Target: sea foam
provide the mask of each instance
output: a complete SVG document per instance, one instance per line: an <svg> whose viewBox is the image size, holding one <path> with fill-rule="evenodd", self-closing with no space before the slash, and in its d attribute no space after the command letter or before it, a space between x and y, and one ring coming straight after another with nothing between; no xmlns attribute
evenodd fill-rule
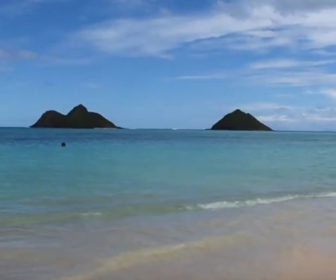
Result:
<svg viewBox="0 0 336 280"><path fill-rule="evenodd" d="M253 206L284 202L297 199L321 198L329 198L336 197L336 192L323 192L325 193L305 194L300 194L288 195L270 198L259 198L247 200L235 201L220 201L203 204L198 204L196 208L206 210L214 210L228 208L253 207ZM191 208L195 209L195 207Z"/></svg>

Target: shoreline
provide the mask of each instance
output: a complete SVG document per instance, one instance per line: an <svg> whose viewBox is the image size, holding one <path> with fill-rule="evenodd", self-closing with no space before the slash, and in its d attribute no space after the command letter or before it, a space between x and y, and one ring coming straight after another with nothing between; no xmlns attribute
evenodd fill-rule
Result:
<svg viewBox="0 0 336 280"><path fill-rule="evenodd" d="M327 242L336 237L336 227L329 223L336 210L333 206L335 198L319 199L296 202L285 202L275 205L257 206L254 210L239 212L234 221L227 217L222 220L220 213L215 213L215 219L201 221L206 228L210 225L223 229L223 233L215 234L193 241L125 252L112 257L97 260L97 267L92 272L75 274L71 276L52 278L52 280L92 280L96 279L105 280L111 279L118 280L134 279L138 280L153 279L171 279L182 280L186 279L201 280L229 280L233 279L242 280L247 279L256 280L260 279L279 280L300 280L333 279L336 272L334 265L336 258L336 247ZM317 224L323 212L326 220Z"/></svg>
<svg viewBox="0 0 336 280"><path fill-rule="evenodd" d="M335 198L311 198L311 199L280 202L269 205L258 205L254 207L225 209L195 213L173 214L145 219L133 218L116 225L119 231L111 229L103 231L96 222L86 224L87 231L93 226L90 236L86 231L81 234L68 228L64 231L82 242L72 244L74 238L69 238L67 242L71 246L78 247L75 251L70 248L68 252L56 247L43 248L22 248L18 246L7 250L3 249L0 255L0 263L9 262L8 271L1 271L0 276L4 279L19 280L20 276L8 278L11 265L14 270L20 266L27 280L47 279L54 280L124 280L128 279L141 280L171 279L180 280L190 279L195 280L257 280L261 279L274 280L300 280L333 279L336 272L336 267L332 266L336 259L336 226L332 223L336 214ZM122 241L130 248L110 255L110 249ZM37 232L42 236L50 234L42 229ZM56 231L54 238L63 239ZM50 272L43 276L43 269ZM36 275L28 267L34 267ZM92 243L89 247L85 248L88 242ZM106 251L102 252L103 245Z"/></svg>

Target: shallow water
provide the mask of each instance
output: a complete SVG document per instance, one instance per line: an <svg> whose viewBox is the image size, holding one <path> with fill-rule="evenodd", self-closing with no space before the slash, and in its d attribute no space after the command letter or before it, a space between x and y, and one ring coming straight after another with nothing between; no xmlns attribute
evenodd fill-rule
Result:
<svg viewBox="0 0 336 280"><path fill-rule="evenodd" d="M0 129L0 279L58 279L72 276L78 279L126 279L162 279L169 279L173 270L177 279L224 279L244 279L244 272L260 280L260 273L269 274L265 279L300 279L295 267L303 266L306 254L320 267L310 266L314 273L328 273L327 264L334 257L336 241L335 213L336 179L336 133L282 132L230 132L185 130L85 130L23 129ZM262 269L257 268L263 263L269 264ZM204 273L211 271L212 276L207 278ZM60 147L62 142L68 143L66 148Z"/></svg>

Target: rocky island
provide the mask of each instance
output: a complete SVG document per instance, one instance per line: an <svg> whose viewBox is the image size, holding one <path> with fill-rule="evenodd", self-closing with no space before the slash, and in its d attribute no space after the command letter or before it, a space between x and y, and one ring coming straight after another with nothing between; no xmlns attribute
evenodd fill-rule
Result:
<svg viewBox="0 0 336 280"><path fill-rule="evenodd" d="M36 123L30 127L37 128L119 128L113 123L105 118L101 115L97 113L88 111L87 108L82 105L78 105L71 110L66 116L56 111L51 110L44 113Z"/></svg>
<svg viewBox="0 0 336 280"><path fill-rule="evenodd" d="M237 130L260 131L272 131L272 129L259 121L253 116L238 109L234 111L233 112L226 115L220 120L212 126L211 130Z"/></svg>

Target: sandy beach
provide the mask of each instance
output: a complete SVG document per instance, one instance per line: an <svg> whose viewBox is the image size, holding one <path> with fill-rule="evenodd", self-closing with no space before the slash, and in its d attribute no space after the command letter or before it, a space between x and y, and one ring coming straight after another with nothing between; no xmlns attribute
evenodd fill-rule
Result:
<svg viewBox="0 0 336 280"><path fill-rule="evenodd" d="M319 279L330 280L334 279L336 272L336 248L335 244L336 236L336 225L334 221L336 214L335 199L322 199L315 201L308 200L296 202L284 203L274 206L264 206L253 209L246 209L239 214L239 218L234 220L220 219L220 213L210 219L206 218L195 227L210 226L227 232L220 236L206 237L198 241L124 253L114 257L97 261L97 267L88 273L55 279L62 280L107 280L112 279L121 280L134 279L138 280L159 279L167 280L172 279L181 280L185 279L202 280L257 280L261 279L270 280L314 280Z"/></svg>

